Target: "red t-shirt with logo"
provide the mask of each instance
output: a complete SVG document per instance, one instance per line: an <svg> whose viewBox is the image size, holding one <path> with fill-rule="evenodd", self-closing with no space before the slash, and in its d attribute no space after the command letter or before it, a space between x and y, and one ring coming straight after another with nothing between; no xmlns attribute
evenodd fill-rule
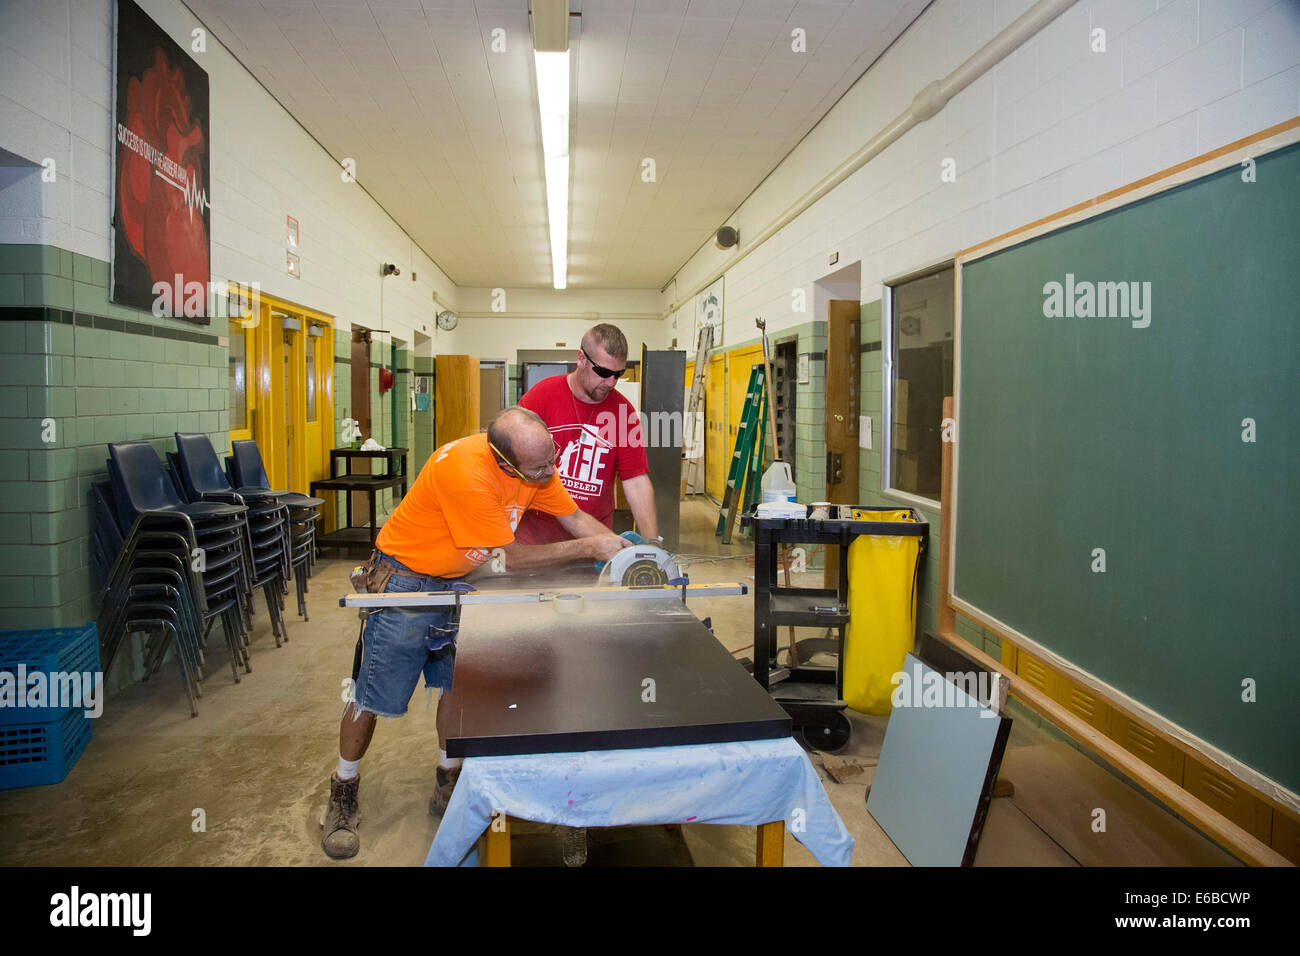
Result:
<svg viewBox="0 0 1300 956"><path fill-rule="evenodd" d="M649 472L639 416L631 403L614 388L600 404L587 404L574 396L564 374L545 378L519 399L519 405L537 413L547 425L560 451L558 470L561 482L579 508L611 527L615 503L614 484L615 476L624 481ZM551 515L529 509L521 520L516 531L516 540L525 544L542 544L565 540L570 537Z"/></svg>

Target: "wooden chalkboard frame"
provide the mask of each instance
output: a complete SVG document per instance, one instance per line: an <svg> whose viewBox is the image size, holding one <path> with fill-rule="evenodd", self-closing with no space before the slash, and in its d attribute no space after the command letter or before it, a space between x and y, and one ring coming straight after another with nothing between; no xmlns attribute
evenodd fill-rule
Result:
<svg viewBox="0 0 1300 956"><path fill-rule="evenodd" d="M1234 776L1273 807L1300 810L1300 796L1088 673L954 593L956 572L954 543L958 530L955 511L960 455L960 435L945 446L940 547L940 581L939 634L944 640L969 652L969 644L956 635L954 614L958 611L997 634L1005 642L1039 656L1097 694L1120 713L1136 716L1152 726L1161 738L1186 753L1198 755ZM999 251L1092 218L1299 142L1300 116L1213 151L959 252L954 258L954 397L945 403L945 417L960 422L961 370L962 266ZM1187 792L1038 690L980 653L983 664L1001 672L1011 681L1011 692L1135 780L1246 861L1270 865L1287 864L1287 860L1263 842Z"/></svg>

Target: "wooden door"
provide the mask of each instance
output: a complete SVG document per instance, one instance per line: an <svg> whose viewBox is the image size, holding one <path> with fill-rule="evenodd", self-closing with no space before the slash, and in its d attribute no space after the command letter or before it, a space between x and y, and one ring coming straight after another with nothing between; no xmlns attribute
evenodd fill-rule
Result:
<svg viewBox="0 0 1300 956"><path fill-rule="evenodd" d="M777 344L771 368L773 378L772 387L776 425L776 447L773 452L779 451L782 459L790 465L792 475L794 474L795 454L794 444L796 415L797 351L796 342L790 341Z"/></svg>
<svg viewBox="0 0 1300 956"><path fill-rule="evenodd" d="M859 468L858 429L860 378L860 303L853 300L831 300L828 304L827 371L826 382L826 447L827 451L826 500L834 504L857 504L859 496L858 481ZM838 573L838 548L828 548L825 569L826 587L834 587Z"/></svg>
<svg viewBox="0 0 1300 956"><path fill-rule="evenodd" d="M826 393L826 445L828 454L826 482L826 500L833 503L856 504L858 499L858 449L860 313L860 303L849 300L831 300L829 304Z"/></svg>
<svg viewBox="0 0 1300 956"><path fill-rule="evenodd" d="M436 443L438 447L459 438L478 433L480 429L480 371L478 358L466 355L440 355L435 358L435 413Z"/></svg>
<svg viewBox="0 0 1300 956"><path fill-rule="evenodd" d="M479 428L485 431L493 418L504 409L505 381L506 369L501 366L480 366L480 395Z"/></svg>
<svg viewBox="0 0 1300 956"><path fill-rule="evenodd" d="M705 457L706 493L720 500L724 495L729 451L725 448L726 430L726 357L723 352L710 357L706 376Z"/></svg>

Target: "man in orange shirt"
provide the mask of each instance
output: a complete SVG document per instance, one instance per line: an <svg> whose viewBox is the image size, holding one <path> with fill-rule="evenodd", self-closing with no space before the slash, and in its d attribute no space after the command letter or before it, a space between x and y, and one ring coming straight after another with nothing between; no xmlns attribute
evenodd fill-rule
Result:
<svg viewBox="0 0 1300 956"><path fill-rule="evenodd" d="M376 559L392 571L384 592L417 592L451 590L453 582L487 561L493 549L502 548L510 571L528 571L586 558L607 560L630 543L578 508L555 472L556 448L545 425L534 412L515 407L498 414L485 434L474 435L446 444L426 463L413 486L376 537ZM449 653L437 659L425 646L430 627L448 629L451 609L384 608L369 614L362 639L362 655L340 725L340 753L323 830L322 846L329 857L348 858L358 853L357 816L360 761L367 749L378 717L402 717L422 671L428 686L441 688L436 720L440 743L447 740L443 701L452 684L453 658ZM513 534L521 515L530 507L554 516L574 539L535 547L516 543ZM461 761L449 759L440 748L436 790L429 808L437 814L447 807Z"/></svg>

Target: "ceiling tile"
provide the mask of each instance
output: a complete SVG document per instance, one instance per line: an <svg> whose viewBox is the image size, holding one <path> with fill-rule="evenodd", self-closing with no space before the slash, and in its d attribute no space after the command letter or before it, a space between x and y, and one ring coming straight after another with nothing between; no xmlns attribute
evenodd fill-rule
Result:
<svg viewBox="0 0 1300 956"><path fill-rule="evenodd" d="M571 122L570 286L658 289L742 201L924 3L916 0L572 0L583 16L570 22L575 67ZM526 0L186 0L192 9L333 156L354 157L364 186L456 283L467 286L550 286L550 253ZM790 51L790 30L807 29L810 54ZM491 52L492 29L506 29L507 52ZM642 159L655 158L656 181L642 182Z"/></svg>

